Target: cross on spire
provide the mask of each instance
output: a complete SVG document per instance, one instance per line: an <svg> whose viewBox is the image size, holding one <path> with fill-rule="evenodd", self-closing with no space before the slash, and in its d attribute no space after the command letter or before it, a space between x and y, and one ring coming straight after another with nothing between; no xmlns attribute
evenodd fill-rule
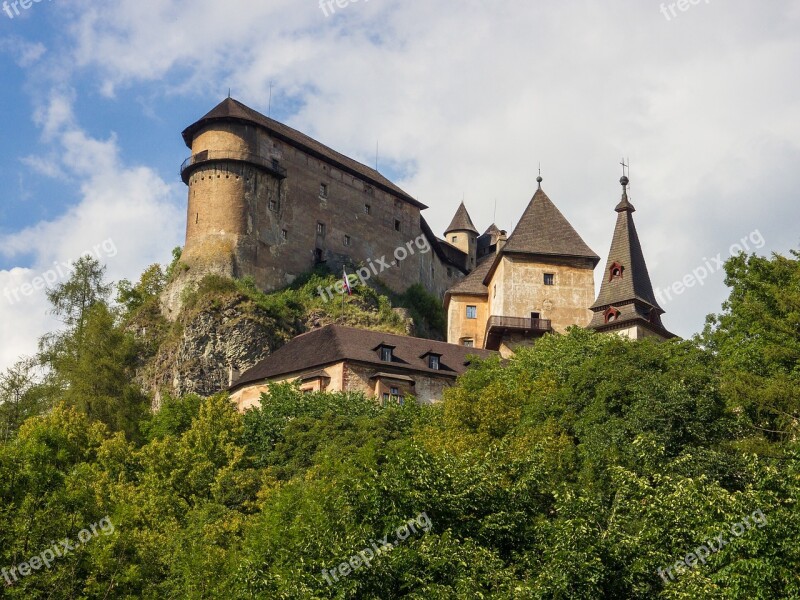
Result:
<svg viewBox="0 0 800 600"><path fill-rule="evenodd" d="M628 177L629 175L629 159L627 165L625 161L627 159L623 158L620 164L622 164L621 165L623 169L623 177Z"/></svg>

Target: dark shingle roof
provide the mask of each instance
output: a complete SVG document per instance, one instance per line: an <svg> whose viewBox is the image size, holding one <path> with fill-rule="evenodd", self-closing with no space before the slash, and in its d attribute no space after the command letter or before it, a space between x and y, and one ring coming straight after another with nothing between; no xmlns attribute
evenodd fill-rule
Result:
<svg viewBox="0 0 800 600"><path fill-rule="evenodd" d="M600 259L588 246L540 187L534 195L516 227L506 243L503 253L517 253L551 255L588 258L598 263Z"/></svg>
<svg viewBox="0 0 800 600"><path fill-rule="evenodd" d="M185 143L191 150L193 138L197 132L210 123L216 121L244 121L264 128L276 137L309 153L335 165L342 169L366 180L400 197L404 200L420 208L428 208L415 199L375 170L330 148L308 136L290 127L268 117L231 98L227 98L199 120L185 129L182 134Z"/></svg>
<svg viewBox="0 0 800 600"><path fill-rule="evenodd" d="M629 201L626 188L627 178L623 178L623 197L615 209L618 214L613 238L598 297L591 309L595 311L589 327L599 331L605 331L623 328L628 325L639 324L667 338L676 337L663 326L661 318L664 311L657 303L638 235L633 218L634 207ZM605 312L612 305L619 313L617 319L609 323L605 323ZM616 263L622 267L622 277L611 279L611 268Z"/></svg>
<svg viewBox="0 0 800 600"><path fill-rule="evenodd" d="M488 289L483 281L492 265L496 256L494 253L486 256L479 261L475 269L463 279L457 283L447 291L448 295L466 294L471 295L488 295Z"/></svg>
<svg viewBox="0 0 800 600"><path fill-rule="evenodd" d="M246 385L344 361L353 361L371 364L383 372L390 370L408 373L423 373L456 377L466 371L469 355L487 359L497 353L443 342L335 325L329 325L298 336L242 375L232 388L237 389ZM382 344L394 347L394 361L390 363L380 361L377 349ZM426 356L429 352L440 355L441 370L429 369Z"/></svg>
<svg viewBox="0 0 800 600"><path fill-rule="evenodd" d="M642 301L663 312L656 300L633 218L634 207L628 200L626 192L616 209L618 216L599 295L592 308L599 308L637 300ZM623 267L622 277L610 281L610 269L615 262Z"/></svg>
<svg viewBox="0 0 800 600"><path fill-rule="evenodd" d="M455 215L449 227L445 231L445 235L446 235L452 232L461 231L470 231L477 235L479 233L475 227L467 210L463 202L462 202L457 210Z"/></svg>

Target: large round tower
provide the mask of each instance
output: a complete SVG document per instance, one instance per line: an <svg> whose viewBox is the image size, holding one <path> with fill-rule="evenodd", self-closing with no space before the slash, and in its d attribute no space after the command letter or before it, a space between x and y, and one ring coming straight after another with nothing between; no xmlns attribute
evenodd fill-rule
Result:
<svg viewBox="0 0 800 600"><path fill-rule="evenodd" d="M256 275L258 261L258 229L264 229L281 200L281 184L286 174L268 136L251 116L251 109L229 98L184 131L183 137L192 154L182 165L181 175L188 188L188 202L186 240L181 262L189 270L201 274L215 273L231 277Z"/></svg>

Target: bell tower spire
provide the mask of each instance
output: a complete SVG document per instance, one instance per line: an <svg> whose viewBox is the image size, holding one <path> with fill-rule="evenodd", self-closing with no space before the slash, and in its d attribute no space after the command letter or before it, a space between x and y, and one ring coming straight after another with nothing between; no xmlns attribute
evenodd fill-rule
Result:
<svg viewBox="0 0 800 600"><path fill-rule="evenodd" d="M599 331L616 331L634 339L650 336L666 339L676 337L664 328L661 318L665 311L660 307L656 299L633 218L635 209L628 196L629 176L624 172L628 167L623 159L623 175L620 181L622 188L622 197L616 208L617 220L599 295L591 309L594 314L589 327Z"/></svg>

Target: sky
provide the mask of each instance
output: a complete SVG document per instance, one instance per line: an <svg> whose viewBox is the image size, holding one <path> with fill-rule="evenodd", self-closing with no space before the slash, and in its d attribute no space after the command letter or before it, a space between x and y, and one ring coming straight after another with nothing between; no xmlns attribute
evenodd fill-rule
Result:
<svg viewBox="0 0 800 600"><path fill-rule="evenodd" d="M598 282L611 241L620 194L621 158L630 162L630 195L651 278L666 312L664 325L685 338L701 330L707 314L719 312L727 294L720 262L742 249L767 256L800 248L800 34L800 0L680 0L539 1L415 0L229 0L120 0L112 2L77 0L29 0L0 4L0 292L0 369L35 351L38 337L60 326L48 313L44 286L65 280L69 264L88 252L107 264L109 280L134 279L150 264L169 262L171 249L184 242L186 193L178 167L189 153L179 133L229 95L371 166L379 146L379 170L430 208L423 214L436 232L444 231L462 198L480 231L493 223L510 231L534 193L540 164L544 190L603 261L597 270Z"/></svg>

